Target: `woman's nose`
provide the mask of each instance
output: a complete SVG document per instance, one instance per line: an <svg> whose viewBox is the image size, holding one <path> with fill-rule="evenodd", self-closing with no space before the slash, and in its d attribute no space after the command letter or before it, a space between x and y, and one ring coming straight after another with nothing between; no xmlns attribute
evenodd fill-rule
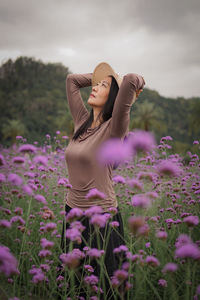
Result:
<svg viewBox="0 0 200 300"><path fill-rule="evenodd" d="M98 86L96 84L94 87L93 85L92 91L97 91Z"/></svg>

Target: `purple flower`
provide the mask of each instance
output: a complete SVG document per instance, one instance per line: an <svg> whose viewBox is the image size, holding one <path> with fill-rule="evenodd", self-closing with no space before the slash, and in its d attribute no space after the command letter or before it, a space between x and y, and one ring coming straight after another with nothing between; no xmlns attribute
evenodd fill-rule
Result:
<svg viewBox="0 0 200 300"><path fill-rule="evenodd" d="M49 241L45 238L42 238L40 241L41 247L44 249L48 249L53 247L54 243L55 242Z"/></svg>
<svg viewBox="0 0 200 300"><path fill-rule="evenodd" d="M60 133L60 131L56 131L56 134L59 135Z"/></svg>
<svg viewBox="0 0 200 300"><path fill-rule="evenodd" d="M3 155L0 154L0 166L4 165L5 163L5 161Z"/></svg>
<svg viewBox="0 0 200 300"><path fill-rule="evenodd" d="M66 186L69 182L67 178L60 178L57 183L59 187L60 186Z"/></svg>
<svg viewBox="0 0 200 300"><path fill-rule="evenodd" d="M144 217L140 216L132 216L130 217L129 217L128 221L129 227L132 233L136 234L137 233L139 232L137 231L145 225L145 221Z"/></svg>
<svg viewBox="0 0 200 300"><path fill-rule="evenodd" d="M90 190L86 196L86 199L97 199L95 198L101 199L105 199L105 197L106 197L104 193L99 191L98 189L94 188Z"/></svg>
<svg viewBox="0 0 200 300"><path fill-rule="evenodd" d="M20 225L25 225L25 222L21 216L13 216L10 220L10 222L11 224L17 222L19 222Z"/></svg>
<svg viewBox="0 0 200 300"><path fill-rule="evenodd" d="M85 268L88 272L93 273L94 271L93 267L90 265L84 265L84 270Z"/></svg>
<svg viewBox="0 0 200 300"><path fill-rule="evenodd" d="M119 222L117 221L112 221L111 223L110 221L110 226L114 228L119 227Z"/></svg>
<svg viewBox="0 0 200 300"><path fill-rule="evenodd" d="M11 253L9 248L5 246L0 246L0 272L5 274L7 277L13 274L20 274L20 273L17 267L17 261L15 257Z"/></svg>
<svg viewBox="0 0 200 300"><path fill-rule="evenodd" d="M38 155L36 156L35 156L33 160L35 162L33 163L39 164L43 164L41 165L47 166L48 164L48 160L46 156Z"/></svg>
<svg viewBox="0 0 200 300"><path fill-rule="evenodd" d="M105 227L107 220L112 216L108 213L101 215L100 214L96 214L91 217L90 222L90 223L99 227Z"/></svg>
<svg viewBox="0 0 200 300"><path fill-rule="evenodd" d="M35 199L40 202L44 204L47 204L47 202L44 196L39 194L38 194L34 196Z"/></svg>
<svg viewBox="0 0 200 300"><path fill-rule="evenodd" d="M9 228L11 227L11 223L7 220L3 219L1 220L0 221L0 227Z"/></svg>
<svg viewBox="0 0 200 300"><path fill-rule="evenodd" d="M75 228L79 230L81 232L83 232L84 231L86 227L82 225L83 224L79 221L74 221L70 224L70 228Z"/></svg>
<svg viewBox="0 0 200 300"><path fill-rule="evenodd" d="M163 175L167 175L175 177L180 175L181 174L181 170L179 166L171 160L167 159L166 160L162 160L162 161L158 163L156 167L158 172L159 172L159 174Z"/></svg>
<svg viewBox="0 0 200 300"><path fill-rule="evenodd" d="M25 193L31 196L32 194L33 196L33 191L31 187L28 185L23 185L23 188L22 186L24 193Z"/></svg>
<svg viewBox="0 0 200 300"><path fill-rule="evenodd" d="M163 231L158 231L156 234L156 236L157 238L162 240L166 240L168 235L167 232Z"/></svg>
<svg viewBox="0 0 200 300"><path fill-rule="evenodd" d="M51 223L47 223L44 227L44 231L46 232L54 230L57 226L56 223L49 222Z"/></svg>
<svg viewBox="0 0 200 300"><path fill-rule="evenodd" d="M97 160L98 160L100 164L104 165L109 164L113 164L117 163L118 164L125 161L127 159L131 156L132 152L130 147L127 143L123 143L120 139L116 138L109 138L111 139L105 141L99 148L97 151Z"/></svg>
<svg viewBox="0 0 200 300"><path fill-rule="evenodd" d="M25 160L24 157L22 157L16 156L18 157L14 157L12 161L13 163L22 164L26 161Z"/></svg>
<svg viewBox="0 0 200 300"><path fill-rule="evenodd" d="M30 144L25 144L21 146L20 146L18 151L21 152L28 152L35 153L37 150L38 149L34 146Z"/></svg>
<svg viewBox="0 0 200 300"><path fill-rule="evenodd" d="M160 279L158 282L159 285L163 287L167 287L167 281L164 279Z"/></svg>
<svg viewBox="0 0 200 300"><path fill-rule="evenodd" d="M103 210L101 206L93 206L84 211L85 216L90 217L95 214L98 214L103 213Z"/></svg>
<svg viewBox="0 0 200 300"><path fill-rule="evenodd" d="M128 272L124 270L118 270L114 271L114 272L113 276L119 280L120 282L126 280L128 277Z"/></svg>
<svg viewBox="0 0 200 300"><path fill-rule="evenodd" d="M0 183L7 181L6 180L6 178L4 174L2 173L0 173Z"/></svg>
<svg viewBox="0 0 200 300"><path fill-rule="evenodd" d="M157 258L153 256L147 256L145 262L150 265L154 267L155 266L159 266L160 264L159 260Z"/></svg>
<svg viewBox="0 0 200 300"><path fill-rule="evenodd" d="M199 217L197 216L188 216L182 220L189 226L195 226L199 224Z"/></svg>
<svg viewBox="0 0 200 300"><path fill-rule="evenodd" d="M81 239L81 232L76 228L69 228L71 229L67 229L66 232L65 236L72 241L76 241L79 245L80 244L82 240Z"/></svg>
<svg viewBox="0 0 200 300"><path fill-rule="evenodd" d="M41 264L40 267L43 271L48 272L50 270L50 266L46 264Z"/></svg>
<svg viewBox="0 0 200 300"><path fill-rule="evenodd" d="M124 177L120 175L117 175L113 177L112 180L116 183L120 183L125 184L125 178Z"/></svg>
<svg viewBox="0 0 200 300"><path fill-rule="evenodd" d="M91 276L85 276L84 278L84 282L85 280L86 284L91 285L96 285L98 282L98 277L94 275L89 275Z"/></svg>
<svg viewBox="0 0 200 300"><path fill-rule="evenodd" d="M145 245L146 248L150 248L151 243L149 242L148 241Z"/></svg>
<svg viewBox="0 0 200 300"><path fill-rule="evenodd" d="M16 136L16 140L19 140L24 138L21 136Z"/></svg>
<svg viewBox="0 0 200 300"><path fill-rule="evenodd" d="M143 182L142 184L139 180L135 179L131 179L127 181L127 184L131 187L136 188L140 190L143 190Z"/></svg>
<svg viewBox="0 0 200 300"><path fill-rule="evenodd" d="M19 215L23 215L23 209L21 207L17 207L14 209L14 213Z"/></svg>
<svg viewBox="0 0 200 300"><path fill-rule="evenodd" d="M49 250L44 249L40 251L38 255L38 256L43 257L49 256L53 253Z"/></svg>
<svg viewBox="0 0 200 300"><path fill-rule="evenodd" d="M163 267L162 271L163 273L170 272L175 272L178 268L177 264L173 263L168 263Z"/></svg>
<svg viewBox="0 0 200 300"><path fill-rule="evenodd" d="M89 249L86 251L88 256L90 256L92 258L97 258L101 257L104 253L104 250L100 250L95 248L90 248L92 249Z"/></svg>
<svg viewBox="0 0 200 300"><path fill-rule="evenodd" d="M177 239L175 245L176 249L177 248L183 247L182 246L187 244L191 244L192 242L191 238L187 235L185 234L181 234Z"/></svg>
<svg viewBox="0 0 200 300"><path fill-rule="evenodd" d="M82 217L84 212L82 212L84 211L78 208L73 208L67 213L66 220L67 222L71 222L78 218Z"/></svg>
<svg viewBox="0 0 200 300"><path fill-rule="evenodd" d="M34 268L36 267L32 268L33 269L29 270L29 273L34 275L32 279L32 282L35 284L39 283L45 280L46 279L45 275L42 271L41 268Z"/></svg>
<svg viewBox="0 0 200 300"><path fill-rule="evenodd" d="M198 259L199 261L200 257L200 250L196 244L192 243L188 243L182 246L177 249L176 249L175 253L175 257L182 258L189 258Z"/></svg>
<svg viewBox="0 0 200 300"><path fill-rule="evenodd" d="M196 289L196 294L199 295L200 295L200 285L198 285Z"/></svg>
<svg viewBox="0 0 200 300"><path fill-rule="evenodd" d="M8 180L11 184L16 186L20 186L23 182L22 178L16 174L12 173L11 172L8 176Z"/></svg>
<svg viewBox="0 0 200 300"><path fill-rule="evenodd" d="M199 142L200 141L196 140L192 143L195 144L199 144Z"/></svg>
<svg viewBox="0 0 200 300"><path fill-rule="evenodd" d="M113 253L117 253L126 252L128 251L128 247L125 245L120 245L119 247L115 248L114 247Z"/></svg>
<svg viewBox="0 0 200 300"><path fill-rule="evenodd" d="M131 146L133 153L141 151L149 152L150 151L154 148L155 148L156 144L155 138L153 134L149 132L141 130L134 130L136 131L129 132L129 134L127 139L127 143Z"/></svg>
<svg viewBox="0 0 200 300"><path fill-rule="evenodd" d="M144 194L139 194L135 195L132 197L131 204L134 206L145 208L149 207L151 205L151 201L149 197L148 197Z"/></svg>
<svg viewBox="0 0 200 300"><path fill-rule="evenodd" d="M60 257L61 260L63 264L63 266L67 266L68 268L73 269L77 267L80 263L80 259L84 258L85 256L83 252L78 249L74 248L71 252L61 254Z"/></svg>

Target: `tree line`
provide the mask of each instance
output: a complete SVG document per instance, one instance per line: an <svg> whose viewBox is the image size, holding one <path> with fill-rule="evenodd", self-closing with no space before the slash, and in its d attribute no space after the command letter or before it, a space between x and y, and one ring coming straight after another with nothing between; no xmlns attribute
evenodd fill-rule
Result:
<svg viewBox="0 0 200 300"><path fill-rule="evenodd" d="M0 126L0 144L8 147L16 141L16 136L21 135L27 138L30 144L37 140L39 144L43 144L46 134L54 135L58 129L62 135L72 136L73 132L73 123L67 102L65 82L67 74L72 73L69 68L60 63L45 63L32 57L20 56L15 60L9 59L0 66L0 115L1 119ZM157 142L163 136L170 135L174 139L177 152L182 152L190 149L193 141L199 138L200 128L200 97L194 97L187 99L183 97L171 98L161 96L157 91L145 88L131 109L129 131L138 128L154 132ZM81 94L86 107L90 110L87 100L91 91L91 87L81 88Z"/></svg>

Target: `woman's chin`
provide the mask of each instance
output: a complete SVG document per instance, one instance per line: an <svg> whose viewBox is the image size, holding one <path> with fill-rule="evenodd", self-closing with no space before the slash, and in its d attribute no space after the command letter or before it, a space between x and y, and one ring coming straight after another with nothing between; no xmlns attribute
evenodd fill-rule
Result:
<svg viewBox="0 0 200 300"><path fill-rule="evenodd" d="M91 99L89 98L87 103L89 104L87 105L93 106L93 103Z"/></svg>

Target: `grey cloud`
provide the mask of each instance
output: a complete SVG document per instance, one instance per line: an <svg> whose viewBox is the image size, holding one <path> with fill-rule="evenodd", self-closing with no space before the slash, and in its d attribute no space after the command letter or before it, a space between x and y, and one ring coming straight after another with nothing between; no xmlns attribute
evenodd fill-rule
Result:
<svg viewBox="0 0 200 300"><path fill-rule="evenodd" d="M186 83L191 82L192 90L192 95L200 95L200 89L193 78L199 77L200 71L199 36L198 32L200 27L200 0L166 0L126 0L122 1L110 0L95 1L91 0L78 1L68 0L45 0L41 1L25 0L12 1L8 0L0 0L0 61L4 60L6 56L16 57L20 54L34 56L45 61L60 61L70 68L72 72L84 72L91 71L98 62L108 60L120 73L133 72L144 74L149 87L167 95L180 95L190 96Z"/></svg>

